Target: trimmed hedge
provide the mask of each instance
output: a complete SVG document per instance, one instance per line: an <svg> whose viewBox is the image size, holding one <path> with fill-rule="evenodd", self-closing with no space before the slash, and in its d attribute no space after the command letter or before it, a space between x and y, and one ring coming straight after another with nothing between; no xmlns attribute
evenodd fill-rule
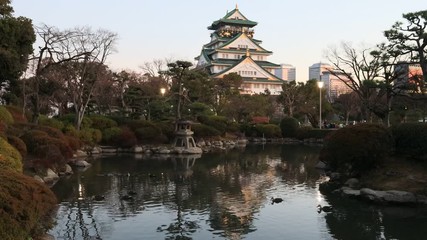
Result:
<svg viewBox="0 0 427 240"><path fill-rule="evenodd" d="M92 145L94 145L98 143L102 140L102 133L99 129L89 128L85 128L78 131L78 136L81 141L85 144Z"/></svg>
<svg viewBox="0 0 427 240"><path fill-rule="evenodd" d="M67 159L73 157L73 151L69 145L65 137L59 138L52 136L56 134L63 133L52 131L49 133L53 135L49 135L46 131L37 130L30 130L23 135L22 139L25 143L27 147L28 152L42 158L50 157L46 151L46 146L50 146L52 145L57 147L60 151L60 153L63 159ZM53 128L48 128L51 130L57 130ZM61 158L58 158L58 162L62 160ZM54 156L57 157L59 156Z"/></svg>
<svg viewBox="0 0 427 240"><path fill-rule="evenodd" d="M66 125L68 125L69 124L74 126L76 122L76 115L74 114L67 114L63 116L58 118L58 119ZM81 129L90 128L92 125L92 120L86 116L84 116L80 127Z"/></svg>
<svg viewBox="0 0 427 240"><path fill-rule="evenodd" d="M118 127L110 127L112 128L107 128L102 131L102 142L106 144L115 144L115 139L118 137L122 130Z"/></svg>
<svg viewBox="0 0 427 240"><path fill-rule="evenodd" d="M221 134L222 133L215 128L208 125L202 124L193 124L192 127L192 131L194 132L194 136L198 138L205 137L211 137L220 136Z"/></svg>
<svg viewBox="0 0 427 240"><path fill-rule="evenodd" d="M53 118L49 118L43 115L42 114L39 118L39 124L45 126L50 127L61 130L64 128L64 123L57 119Z"/></svg>
<svg viewBox="0 0 427 240"><path fill-rule="evenodd" d="M357 175L370 170L382 163L383 163L387 156L391 154L394 142L390 130L381 125L371 124L359 124L354 126L350 126L337 130L332 134L327 137L319 158L323 161L328 163L334 170L351 175Z"/></svg>
<svg viewBox="0 0 427 240"><path fill-rule="evenodd" d="M297 134L297 131L299 127L299 123L297 119L290 117L286 117L281 120L280 125L281 133L284 138L295 138Z"/></svg>
<svg viewBox="0 0 427 240"><path fill-rule="evenodd" d="M281 130L279 126L274 124L258 124L254 126L257 132L257 137L274 138L280 138L281 136Z"/></svg>
<svg viewBox="0 0 427 240"><path fill-rule="evenodd" d="M29 177L22 174L0 168L0 239L4 240L27 239L35 239L44 233L53 226L53 220L50 213L55 209L57 200L55 196L47 186Z"/></svg>
<svg viewBox="0 0 427 240"><path fill-rule="evenodd" d="M4 122L5 124L10 125L14 123L14 121L13 117L10 112L9 112L5 106L0 106L0 122Z"/></svg>
<svg viewBox="0 0 427 240"><path fill-rule="evenodd" d="M127 127L123 127L120 133L115 140L115 144L120 147L125 148L129 148L135 146L137 143L137 139L134 132L130 129Z"/></svg>
<svg viewBox="0 0 427 240"><path fill-rule="evenodd" d="M7 104L6 108L12 116L14 120L15 123L19 122L22 123L27 123L28 121L28 119L26 115L28 113L24 113L22 109L22 108L16 106L8 105Z"/></svg>
<svg viewBox="0 0 427 240"><path fill-rule="evenodd" d="M225 133L228 129L228 126L229 122L226 117L220 116L207 116L203 115L205 116L198 116L198 121L203 124L206 125L213 127L221 133L221 135Z"/></svg>
<svg viewBox="0 0 427 240"><path fill-rule="evenodd" d="M118 126L117 122L112 119L109 118L101 115L92 115L94 116L89 116L89 118L92 122L92 128L98 129L102 131L108 128L116 127Z"/></svg>
<svg viewBox="0 0 427 240"><path fill-rule="evenodd" d="M296 130L296 138L300 140L313 138L316 139L323 139L327 137L330 134L338 130L334 129L315 129L311 127L302 127Z"/></svg>
<svg viewBox="0 0 427 240"><path fill-rule="evenodd" d="M17 150L10 144L4 139L0 136L0 169L8 169L17 172L22 172L23 165L22 162L22 157L18 150Z"/></svg>
<svg viewBox="0 0 427 240"><path fill-rule="evenodd" d="M402 123L391 128L392 132L395 142L396 153L402 155L407 156L414 159L427 161L427 124L423 123Z"/></svg>
<svg viewBox="0 0 427 240"><path fill-rule="evenodd" d="M18 150L22 157L25 157L27 154L27 148L25 142L21 139L15 136L8 136L7 141L8 139L9 144L10 144Z"/></svg>
<svg viewBox="0 0 427 240"><path fill-rule="evenodd" d="M281 136L281 130L279 126L275 124L259 124L255 125L243 124L240 126L240 130L248 137L254 137L261 138L259 137L272 138L280 138Z"/></svg>

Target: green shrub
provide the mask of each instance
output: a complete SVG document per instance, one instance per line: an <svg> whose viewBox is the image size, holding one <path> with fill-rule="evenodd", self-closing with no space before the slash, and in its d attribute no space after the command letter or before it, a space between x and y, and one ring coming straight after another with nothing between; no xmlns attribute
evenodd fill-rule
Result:
<svg viewBox="0 0 427 240"><path fill-rule="evenodd" d="M117 122L111 119L104 116L98 115L94 115L96 116L89 116L89 117L92 122L92 127L96 129L98 129L102 131L105 129L115 127L117 127Z"/></svg>
<svg viewBox="0 0 427 240"><path fill-rule="evenodd" d="M29 114L23 112L22 108L21 108L17 106L7 105L6 108L12 116L15 122L27 123L28 122L26 114Z"/></svg>
<svg viewBox="0 0 427 240"><path fill-rule="evenodd" d="M156 122L155 125L159 130L160 128L161 134L162 136L167 138L168 139L167 142L171 141L175 136L175 123L170 121L164 121L160 122Z"/></svg>
<svg viewBox="0 0 427 240"><path fill-rule="evenodd" d="M71 124L67 124L63 129L64 134L68 136L77 137L79 137L79 133L75 127Z"/></svg>
<svg viewBox="0 0 427 240"><path fill-rule="evenodd" d="M315 139L323 139L329 135L329 134L334 132L337 130L335 129L315 129L311 127L302 127L296 130L296 138L301 140L306 139L314 138Z"/></svg>
<svg viewBox="0 0 427 240"><path fill-rule="evenodd" d="M279 126L274 124L258 124L254 126L257 132L257 137L274 138L280 138L281 136L281 130Z"/></svg>
<svg viewBox="0 0 427 240"><path fill-rule="evenodd" d="M64 123L57 119L53 118L49 118L43 115L42 114L39 118L39 124L44 126L51 127L53 128L62 130L64 127Z"/></svg>
<svg viewBox="0 0 427 240"><path fill-rule="evenodd" d="M76 120L76 115L74 114L67 114L59 118L59 120L65 124L63 125L67 125L69 124L75 126ZM92 125L92 120L89 118L85 116L84 116L80 127L81 129L90 128Z"/></svg>
<svg viewBox="0 0 427 240"><path fill-rule="evenodd" d="M240 125L240 131L243 132L246 137L258 137L258 131L257 131L255 126L250 124L244 124Z"/></svg>
<svg viewBox="0 0 427 240"><path fill-rule="evenodd" d="M152 143L157 137L161 135L161 130L156 127L140 127L142 128L138 128L135 130L135 134L138 140L139 141L143 143Z"/></svg>
<svg viewBox="0 0 427 240"><path fill-rule="evenodd" d="M427 124L423 123L402 123L391 128L392 132L395 142L396 153L401 155L408 156L414 159L420 159L427 160Z"/></svg>
<svg viewBox="0 0 427 240"><path fill-rule="evenodd" d="M297 133L298 127L299 129L299 124L297 119L290 117L286 117L281 120L280 125L281 132L283 137L288 138L295 138Z"/></svg>
<svg viewBox="0 0 427 240"><path fill-rule="evenodd" d="M194 132L194 136L199 138L202 137L211 137L220 136L221 134L221 132L217 130L217 129L207 125L203 124L194 124L192 125L192 129Z"/></svg>
<svg viewBox="0 0 427 240"><path fill-rule="evenodd" d="M5 106L0 106L0 122L4 122L5 124L10 125L14 123L14 121L13 117L10 112L9 112Z"/></svg>
<svg viewBox="0 0 427 240"><path fill-rule="evenodd" d="M192 114L196 116L203 115L212 115L214 114L210 106L204 103L198 102L192 102L188 107L191 111Z"/></svg>
<svg viewBox="0 0 427 240"><path fill-rule="evenodd" d="M155 127L154 123L150 121L144 120L131 120L126 123L127 127L128 127L133 131L134 131L135 133L136 129L140 128L151 127Z"/></svg>
<svg viewBox="0 0 427 240"><path fill-rule="evenodd" d="M121 128L117 127L110 127L112 128L107 128L102 131L102 142L106 144L115 144L115 140L117 137L121 132Z"/></svg>
<svg viewBox="0 0 427 240"><path fill-rule="evenodd" d="M326 138L325 144L320 155L320 160L324 161L330 164L331 167L337 171L349 174L359 174L368 171L382 163L392 151L393 147L393 139L389 130L382 125L370 124L359 124L357 125L347 127L337 130Z"/></svg>
<svg viewBox="0 0 427 240"><path fill-rule="evenodd" d="M210 126L216 129L222 134L223 134L227 131L229 122L228 121L226 117L220 116L199 116L198 119L199 122L206 125Z"/></svg>
<svg viewBox="0 0 427 240"><path fill-rule="evenodd" d="M91 128L84 128L86 129L81 129L79 132L79 138L84 144L93 145L97 144L98 143L102 140L102 133L100 130Z"/></svg>
<svg viewBox="0 0 427 240"><path fill-rule="evenodd" d="M22 172L22 168L23 166L22 161L22 157L18 151L10 144L4 139L0 136L0 169L4 168L7 169L17 172Z"/></svg>
<svg viewBox="0 0 427 240"><path fill-rule="evenodd" d="M38 239L38 237L46 232L46 230L53 226L52 212L56 206L56 197L48 187L44 184L40 183L32 178L22 174L0 168L0 239L6 240L25 239Z"/></svg>
<svg viewBox="0 0 427 240"><path fill-rule="evenodd" d="M8 128L8 127L4 122L0 121L0 137L1 137L5 138L6 136L6 132Z"/></svg>

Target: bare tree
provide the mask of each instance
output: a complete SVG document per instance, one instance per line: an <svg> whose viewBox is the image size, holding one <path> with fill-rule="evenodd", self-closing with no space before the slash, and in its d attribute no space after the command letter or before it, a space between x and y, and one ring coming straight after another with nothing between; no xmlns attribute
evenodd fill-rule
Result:
<svg viewBox="0 0 427 240"><path fill-rule="evenodd" d="M94 32L89 28L80 28L76 31L81 33L74 38L68 40L71 40L64 43L64 49L79 51L86 53L84 58L78 61L73 61L76 73L69 76L74 76L74 78L67 78L67 85L69 89L68 93L75 109L76 117L76 127L79 129L89 102L93 96L96 86L101 82L107 78L111 78L109 70L104 64L107 58L114 50L114 45L117 38L117 34L101 29Z"/></svg>
<svg viewBox="0 0 427 240"><path fill-rule="evenodd" d="M344 83L357 94L360 99L365 118L368 118L369 112L371 112L389 124L389 115L392 97L396 91L393 84L396 77L394 67L399 57L392 52L389 45L381 44L372 48L366 48L359 51L354 48L348 43L342 43L341 49L330 49L327 55L328 59L335 69L329 70L330 74L336 77ZM367 112L364 109L369 111Z"/></svg>
<svg viewBox="0 0 427 240"><path fill-rule="evenodd" d="M67 62L82 62L82 69L84 73L88 64L95 63L103 64L114 49L114 46L117 36L116 34L102 29L94 31L87 27L83 27L60 31L56 27L45 25L36 28L36 32L42 42L38 52L31 60L35 62L34 81L32 92L30 99L32 103L33 113L33 121L37 123L41 105L40 96L40 85L44 76L51 67ZM77 94L72 98L77 115L76 124L79 128L86 106L89 99L83 99ZM87 96L90 96L92 90L89 90L90 94ZM78 81L85 81L83 78ZM85 73L80 76L85 76ZM71 87L69 84L67 87Z"/></svg>
<svg viewBox="0 0 427 240"><path fill-rule="evenodd" d="M155 77L159 76L160 72L164 71L166 67L166 62L160 59L153 59L153 61L151 62L144 62L140 67L143 71L144 74L148 74L151 77Z"/></svg>

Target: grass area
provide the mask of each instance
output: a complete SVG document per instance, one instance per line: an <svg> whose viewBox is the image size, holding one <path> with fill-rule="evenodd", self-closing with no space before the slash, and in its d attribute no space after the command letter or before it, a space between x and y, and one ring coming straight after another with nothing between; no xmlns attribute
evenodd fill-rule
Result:
<svg viewBox="0 0 427 240"><path fill-rule="evenodd" d="M398 190L412 192L418 194L422 194L427 195L427 163L419 162L402 158L396 157L388 160L387 163L366 175L364 175L361 179L362 186L378 190Z"/></svg>

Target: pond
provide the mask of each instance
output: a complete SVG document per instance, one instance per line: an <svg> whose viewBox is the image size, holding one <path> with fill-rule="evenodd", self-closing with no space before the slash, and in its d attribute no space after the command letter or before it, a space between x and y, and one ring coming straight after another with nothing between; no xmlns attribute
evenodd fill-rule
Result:
<svg viewBox="0 0 427 240"><path fill-rule="evenodd" d="M427 208L391 207L373 206L359 201L321 195L318 189L319 183L326 180L324 174L315 168L320 148L302 145L248 145L244 148L221 153L206 153L202 155L177 156L139 155L109 155L92 160L92 166L84 171L77 171L71 176L62 179L52 188L60 202L56 217L57 225L49 232L57 239L313 239L424 239L427 234ZM332 206L333 210L329 212L317 212L318 204ZM279 203L273 203L271 198L280 198L284 200Z"/></svg>

